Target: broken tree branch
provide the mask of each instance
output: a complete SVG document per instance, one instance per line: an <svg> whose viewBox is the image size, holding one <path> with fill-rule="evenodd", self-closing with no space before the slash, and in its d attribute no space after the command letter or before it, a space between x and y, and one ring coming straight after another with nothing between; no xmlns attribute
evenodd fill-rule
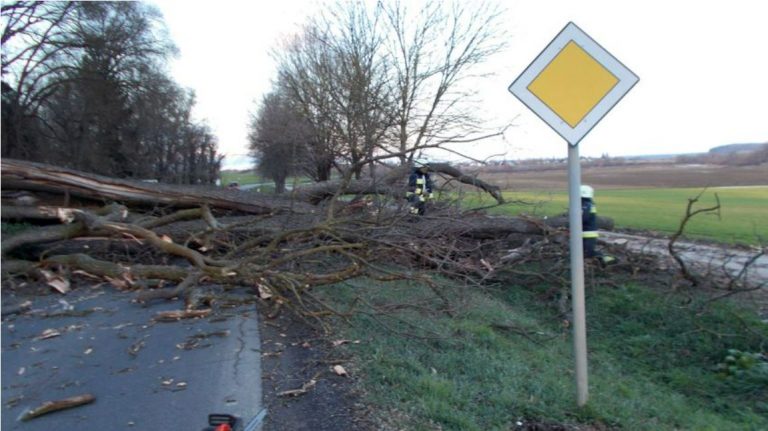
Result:
<svg viewBox="0 0 768 431"><path fill-rule="evenodd" d="M56 264L65 265L83 270L90 274L117 279L129 277L136 278L173 280L182 281L190 271L181 267L172 265L143 265L139 264L131 265L127 265L95 259L85 254L72 254L70 255L60 255L48 257L41 262L45 265Z"/></svg>
<svg viewBox="0 0 768 431"><path fill-rule="evenodd" d="M30 229L4 239L0 245L0 250L4 256L9 252L23 245L43 243L72 238L86 234L88 230L86 225L80 222L72 223L77 213L86 213L82 210L65 208L67 209L58 208L57 215L63 223L70 223L59 226L48 226L34 229ZM111 204L99 209L94 212L94 216L103 215L107 220L124 218L128 210L121 205Z"/></svg>
<svg viewBox="0 0 768 431"><path fill-rule="evenodd" d="M280 397L296 397L307 393L317 384L317 379L321 373L317 373L308 381L303 384L300 388L291 390L282 391L277 394Z"/></svg>
<svg viewBox="0 0 768 431"><path fill-rule="evenodd" d="M461 183L477 187L488 193L496 200L499 205L506 203L499 187L488 183L479 179L475 176L466 175L454 167L446 163L431 163L427 166L433 171L437 173L447 175L455 179Z"/></svg>
<svg viewBox="0 0 768 431"><path fill-rule="evenodd" d="M21 420L26 421L53 412L76 407L91 403L95 401L95 396L88 394L84 394L54 401L48 401L22 415Z"/></svg>
<svg viewBox="0 0 768 431"><path fill-rule="evenodd" d="M157 289L140 292L136 297L137 302L146 303L155 299L170 299L176 297L180 297L184 294L197 283L201 276L199 272L196 271L191 273L174 288Z"/></svg>
<svg viewBox="0 0 768 431"><path fill-rule="evenodd" d="M685 213L679 225L677 230L671 237L668 243L668 251L679 266L683 278L690 282L692 286L698 286L700 281L689 269L680 255L676 251L674 246L676 241L683 233L688 222L695 216L702 213L715 212L720 216L719 211L721 207L719 198L716 192L714 195L716 200L715 206L693 210L694 204L699 200L706 190L704 188L696 197L688 199Z"/></svg>

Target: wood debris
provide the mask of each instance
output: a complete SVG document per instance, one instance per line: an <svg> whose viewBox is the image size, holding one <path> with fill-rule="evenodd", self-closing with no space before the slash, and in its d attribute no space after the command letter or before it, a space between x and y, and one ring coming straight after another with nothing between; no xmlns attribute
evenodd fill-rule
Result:
<svg viewBox="0 0 768 431"><path fill-rule="evenodd" d="M178 310L158 312L154 318L155 321L164 322L172 322L184 319L197 318L206 317L210 315L212 311L211 309L204 309L202 310Z"/></svg>
<svg viewBox="0 0 768 431"><path fill-rule="evenodd" d="M296 389L283 391L278 393L277 396L282 397L295 397L299 396L304 395L310 391L316 384L319 373L314 376L307 382L303 384L300 388Z"/></svg>
<svg viewBox="0 0 768 431"><path fill-rule="evenodd" d="M46 284L52 287L57 291L62 294L66 294L71 290L70 283L68 280L50 271L41 269L40 273L45 279Z"/></svg>
<svg viewBox="0 0 768 431"><path fill-rule="evenodd" d="M337 375L345 377L348 377L348 374L344 367L343 367L340 365L335 365L332 367L332 371Z"/></svg>
<svg viewBox="0 0 768 431"><path fill-rule="evenodd" d="M52 338L57 337L61 335L61 332L55 329L50 328L52 329L47 329L42 332L38 337L35 338L38 340L43 340Z"/></svg>
<svg viewBox="0 0 768 431"><path fill-rule="evenodd" d="M139 351L144 347L145 343L146 342L142 339L134 343L129 347L128 352L131 356L137 356Z"/></svg>
<svg viewBox="0 0 768 431"><path fill-rule="evenodd" d="M11 315L17 314L21 314L29 310L32 305L31 301L27 300L19 304L5 305L2 308L1 314L3 318L4 317Z"/></svg>
<svg viewBox="0 0 768 431"><path fill-rule="evenodd" d="M48 401L35 408L28 411L21 416L20 420L25 421L53 412L85 405L95 401L95 395L87 394L80 395L53 401Z"/></svg>

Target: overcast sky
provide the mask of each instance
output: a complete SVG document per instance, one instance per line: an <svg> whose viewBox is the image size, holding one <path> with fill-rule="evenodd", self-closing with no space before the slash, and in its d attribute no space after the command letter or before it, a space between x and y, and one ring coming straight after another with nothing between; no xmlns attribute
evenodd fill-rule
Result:
<svg viewBox="0 0 768 431"><path fill-rule="evenodd" d="M479 79L476 84L483 102L482 110L492 121L513 121L504 139L462 149L477 159L499 154L506 158L567 157L567 143L506 90L511 83L570 20L575 23L638 76L640 81L579 144L581 155L598 156L606 152L612 156L701 152L722 144L768 142L768 25L768 0L699 1L516 0L501 2L507 9L503 18L509 33L509 49L489 61L496 77ZM307 0L283 0L275 2L154 0L163 13L170 35L181 51L170 67L179 84L194 89L198 96L197 118L206 119L220 140L220 151L228 155L247 154L247 124L257 102L270 88L275 69L268 52L279 39L295 32L305 17L318 11L322 4Z"/></svg>

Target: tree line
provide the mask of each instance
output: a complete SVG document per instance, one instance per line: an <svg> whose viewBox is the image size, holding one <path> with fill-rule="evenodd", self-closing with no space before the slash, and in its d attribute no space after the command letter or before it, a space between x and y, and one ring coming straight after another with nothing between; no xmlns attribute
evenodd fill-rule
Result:
<svg viewBox="0 0 768 431"><path fill-rule="evenodd" d="M167 60L178 52L165 31L161 15L156 8L142 2L68 2L16 1L2 4L2 157L25 159L116 177L151 179L172 183L213 183L219 175L222 157L217 152L217 140L207 125L190 117L196 98L192 91L179 86L166 72Z"/></svg>
<svg viewBox="0 0 768 431"><path fill-rule="evenodd" d="M329 180L334 171L360 179L364 174L375 175L377 164L392 163L406 164L425 151L443 150L468 155L456 149L456 144L469 144L501 134L502 128L488 128L475 112L473 80L483 78L482 63L505 47L499 7L489 2L427 1L417 4L397 0L372 2L352 0L337 3L306 22L302 31L282 43L272 54L278 66L271 92L264 96L251 120L249 142L250 152L258 161L257 170L275 181L277 192L283 191L289 175L303 175L318 181Z"/></svg>

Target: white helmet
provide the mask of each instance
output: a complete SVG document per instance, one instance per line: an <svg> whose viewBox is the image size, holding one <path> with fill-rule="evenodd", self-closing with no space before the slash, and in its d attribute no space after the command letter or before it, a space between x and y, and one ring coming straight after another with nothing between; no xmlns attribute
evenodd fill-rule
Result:
<svg viewBox="0 0 768 431"><path fill-rule="evenodd" d="M425 158L417 158L413 159L413 165L416 169L420 169L429 168L429 160Z"/></svg>
<svg viewBox="0 0 768 431"><path fill-rule="evenodd" d="M591 186L587 185L582 185L580 189L581 198L586 198L593 199L594 197L594 190Z"/></svg>

